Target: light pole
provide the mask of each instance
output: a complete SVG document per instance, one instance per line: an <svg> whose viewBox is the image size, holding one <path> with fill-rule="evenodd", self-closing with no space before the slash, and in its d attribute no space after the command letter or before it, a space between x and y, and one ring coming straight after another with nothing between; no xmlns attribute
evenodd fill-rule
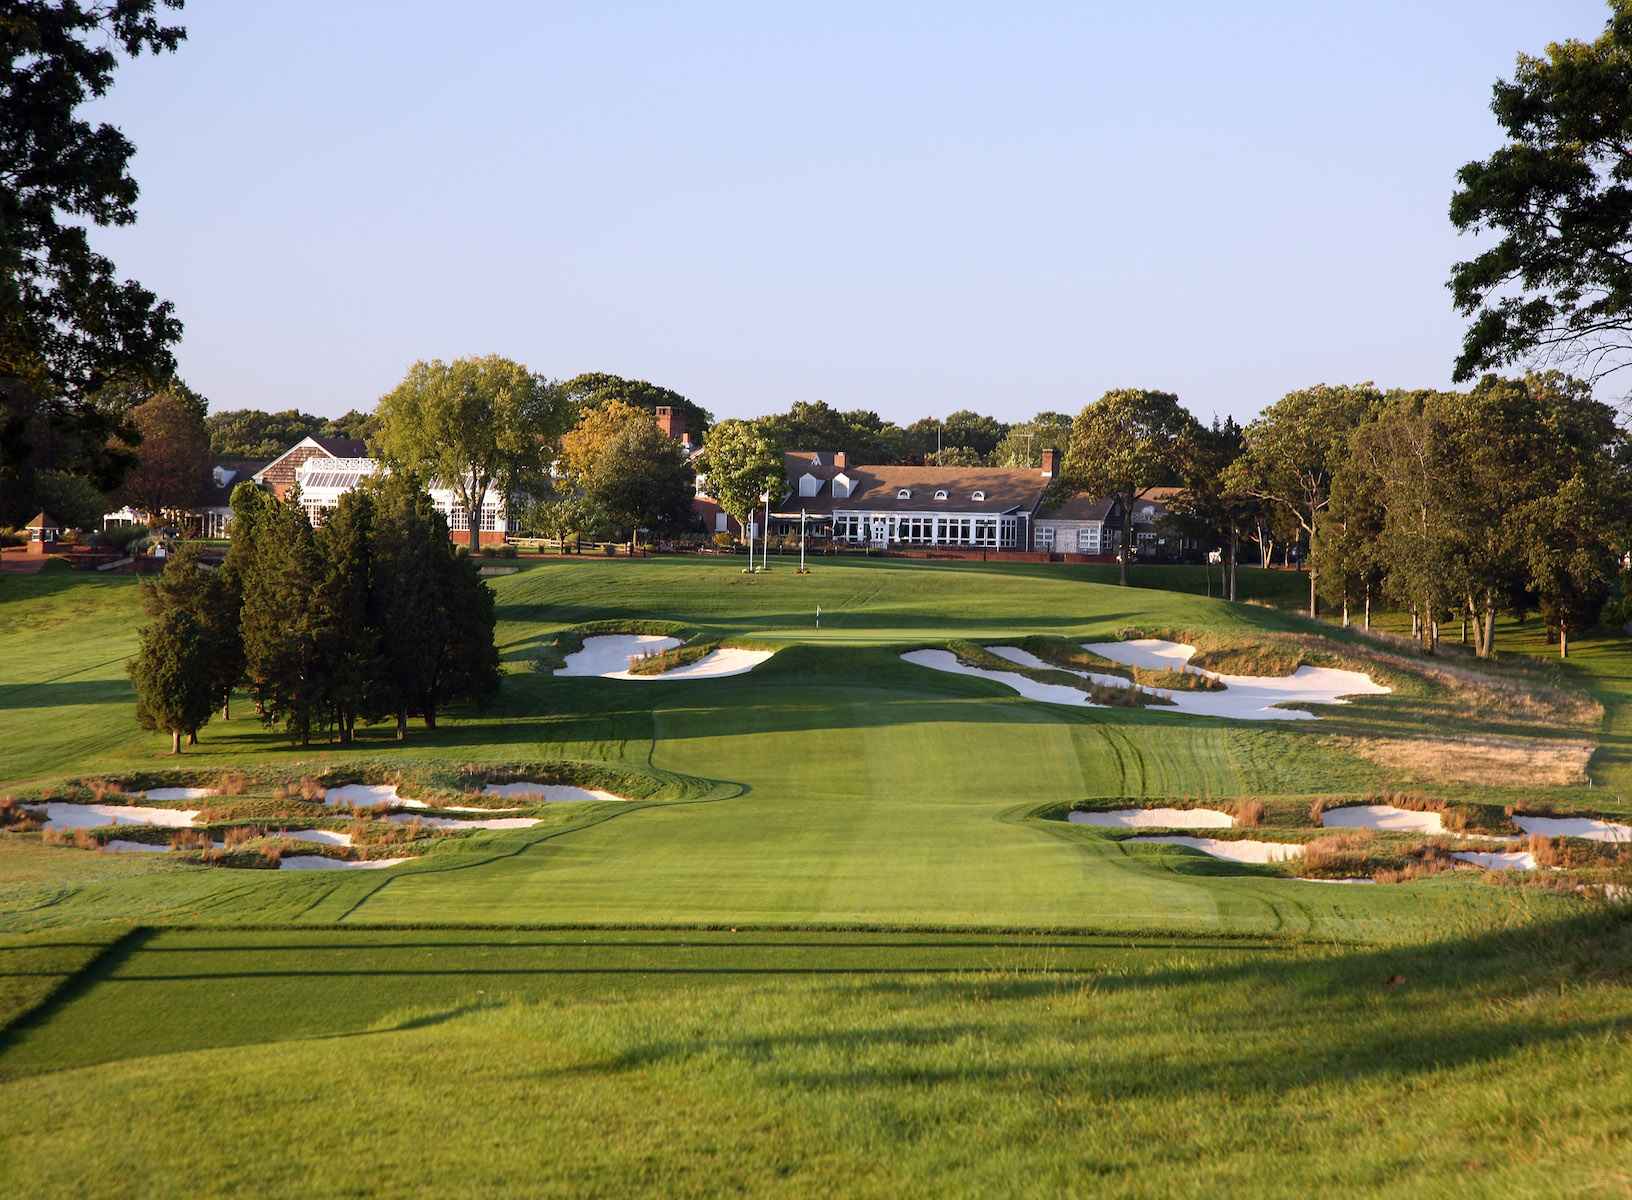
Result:
<svg viewBox="0 0 1632 1200"><path fill-rule="evenodd" d="M770 493L766 491L761 494L760 500L764 503L764 526L761 533L762 550L761 555L761 567L768 570L768 539L769 505Z"/></svg>

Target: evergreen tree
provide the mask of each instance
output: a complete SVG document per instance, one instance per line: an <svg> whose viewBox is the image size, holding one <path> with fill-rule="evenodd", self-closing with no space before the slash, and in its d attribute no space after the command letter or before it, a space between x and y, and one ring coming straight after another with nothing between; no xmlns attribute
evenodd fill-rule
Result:
<svg viewBox="0 0 1632 1200"><path fill-rule="evenodd" d="M501 680L499 657L493 638L496 621L493 592L480 577L478 565L467 556L454 553L441 514L432 514L440 551L432 555L432 572L440 612L445 625L430 684L418 708L427 728L435 728L437 710L459 699L485 705L496 696Z"/></svg>
<svg viewBox="0 0 1632 1200"><path fill-rule="evenodd" d="M212 704L211 685L208 673L210 650L208 639L200 623L185 609L173 608L163 611L152 624L141 630L138 654L126 668L137 693L137 718L142 727L171 734L173 754L181 754L183 733L193 738L199 728L209 720Z"/></svg>
<svg viewBox="0 0 1632 1200"><path fill-rule="evenodd" d="M373 624L378 631L379 675L370 694L369 718L395 717L397 739L405 739L408 717L433 689L441 650L447 640L447 619L440 606L434 571L435 557L450 550L446 530L426 493L402 476L390 475L375 485Z"/></svg>
<svg viewBox="0 0 1632 1200"><path fill-rule="evenodd" d="M140 582L142 604L149 615L156 618L172 611L185 611L196 619L209 647L208 667L212 704L221 706L223 719L230 719L229 701L232 690L243 676L243 653L239 627L240 596L236 568L225 565L210 572L199 567L203 547L184 541L167 562L164 573L155 580Z"/></svg>
<svg viewBox="0 0 1632 1200"><path fill-rule="evenodd" d="M357 717L376 708L372 692L383 684L385 665L380 654L380 631L375 621L374 586L374 500L366 490L344 493L322 527L314 535L322 580L312 603L317 653L322 675L320 691L341 743L354 742Z"/></svg>
<svg viewBox="0 0 1632 1200"><path fill-rule="evenodd" d="M282 505L263 493L260 501L247 496L240 512L239 497L246 492L247 484L234 491L234 536L246 539L241 626L247 679L264 725L283 724L298 745L307 745L326 717L325 684L318 642L321 624L316 598L323 583L323 566L308 519L299 504L297 488Z"/></svg>

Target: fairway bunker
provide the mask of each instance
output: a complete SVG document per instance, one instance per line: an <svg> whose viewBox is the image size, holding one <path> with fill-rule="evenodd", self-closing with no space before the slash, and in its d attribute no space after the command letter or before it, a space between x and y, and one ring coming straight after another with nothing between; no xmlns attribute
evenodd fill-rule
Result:
<svg viewBox="0 0 1632 1200"><path fill-rule="evenodd" d="M300 840L323 844L351 847L353 839L349 833L327 830L280 830L276 836L288 839Z"/></svg>
<svg viewBox="0 0 1632 1200"><path fill-rule="evenodd" d="M382 869L410 861L407 857L357 861L340 860L319 856L297 856L283 857L279 863L279 870L308 870Z"/></svg>
<svg viewBox="0 0 1632 1200"><path fill-rule="evenodd" d="M1365 673L1334 668L1301 666L1290 676L1272 677L1226 675L1194 668L1199 674L1225 685L1223 692L1170 692L1175 709L1186 713L1251 720L1280 719L1312 719L1315 714L1276 706L1288 704L1344 704L1350 696L1387 694L1393 689L1373 682ZM1082 644L1085 650L1123 665L1159 670L1179 670L1187 666L1197 649L1193 646L1157 639L1136 639L1125 641Z"/></svg>
<svg viewBox="0 0 1632 1200"><path fill-rule="evenodd" d="M988 679L1008 687L1029 699L1074 706L1097 707L1086 693L1070 686L1040 682L1018 673L991 670L968 665L960 661L954 653L945 650L923 649L903 653L900 657L905 661L939 671Z"/></svg>
<svg viewBox="0 0 1632 1200"><path fill-rule="evenodd" d="M549 784L524 781L502 784L489 784L482 789L482 794L515 799L523 799L533 803L548 803L598 801L611 801L626 802L628 798L619 796L603 790L587 788L571 785ZM479 810L474 808L448 807L446 811L516 811L512 809Z"/></svg>
<svg viewBox="0 0 1632 1200"><path fill-rule="evenodd" d="M680 647L683 643L678 638L654 635L610 634L584 637L582 649L565 657L566 665L553 673L557 676L584 677L653 681L725 677L747 673L772 656L773 652L726 647L714 650L696 662L656 674L633 674L628 670L630 658L660 653Z"/></svg>
<svg viewBox="0 0 1632 1200"><path fill-rule="evenodd" d="M1534 856L1528 852L1490 852L1456 851L1450 854L1453 858L1492 870L1511 870L1534 871L1538 865Z"/></svg>
<svg viewBox="0 0 1632 1200"><path fill-rule="evenodd" d="M1247 720L1312 720L1316 714L1278 706L1288 704L1347 704L1346 696L1385 694L1392 689L1372 682L1365 673L1329 668L1304 666L1286 677L1231 676L1193 669L1196 673L1224 685L1222 691L1160 690L1164 705L1145 709L1149 712L1173 712ZM1070 686L1040 682L1024 675L968 665L950 651L925 649L902 653L903 660L944 672L985 678L1001 684L1030 699L1082 707L1097 707L1086 693ZM1193 646L1154 639L1138 639L1124 642L1086 643L1082 648L1120 664L1158 670L1180 670L1196 652ZM1027 668L1062 670L1102 686L1133 687L1132 681L1119 677L1057 667L1016 647L988 647L993 654Z"/></svg>
<svg viewBox="0 0 1632 1200"><path fill-rule="evenodd" d="M400 797L396 785L381 785L349 784L327 789L323 802L332 805L347 805L355 807L371 807L382 804L394 807L427 808L431 806L422 801Z"/></svg>
<svg viewBox="0 0 1632 1200"><path fill-rule="evenodd" d="M1440 812L1408 810L1386 805L1350 805L1321 811L1321 825L1330 828L1366 829L1382 831L1404 831L1432 835L1446 835Z"/></svg>
<svg viewBox="0 0 1632 1200"><path fill-rule="evenodd" d="M1512 817L1513 823L1527 834L1534 833L1549 836L1567 836L1602 842L1619 843L1632 842L1632 826L1588 818L1556 818L1516 815Z"/></svg>
<svg viewBox="0 0 1632 1200"><path fill-rule="evenodd" d="M96 828L113 825L151 825L171 827L190 827L199 814L197 810L53 802L48 804L27 806L34 811L44 811L48 819L42 829L49 831Z"/></svg>
<svg viewBox="0 0 1632 1200"><path fill-rule="evenodd" d="M1301 857L1304 852L1303 845L1244 840L1224 840L1178 836L1142 836L1126 839L1130 842L1172 844L1197 850L1216 858L1243 863L1266 864Z"/></svg>
<svg viewBox="0 0 1632 1200"><path fill-rule="evenodd" d="M1143 809L1137 808L1095 812L1072 811L1068 815L1068 822L1102 827L1233 828L1234 818L1227 813L1208 809L1180 809L1160 807Z"/></svg>
<svg viewBox="0 0 1632 1200"><path fill-rule="evenodd" d="M167 787L151 789L137 794L151 800L163 800L167 801L199 799L217 794L217 789L190 787Z"/></svg>

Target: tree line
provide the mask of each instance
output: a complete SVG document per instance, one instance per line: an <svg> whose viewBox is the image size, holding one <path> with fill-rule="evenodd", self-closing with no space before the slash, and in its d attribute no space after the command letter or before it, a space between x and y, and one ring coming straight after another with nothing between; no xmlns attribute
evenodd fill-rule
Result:
<svg viewBox="0 0 1632 1200"><path fill-rule="evenodd" d="M406 738L410 717L434 729L438 711L459 700L485 704L496 695L500 680L493 595L470 557L455 552L445 523L422 486L407 476L387 475L345 494L320 527L312 527L295 491L281 503L251 483L233 490L232 546L217 570L200 570L198 546L183 545L156 581L142 583L143 604L152 622L141 631L138 653L129 666L142 726L170 734L178 754L184 734L191 743L216 709L229 719L231 694L246 689L264 726L281 726L299 746L325 734L342 744L354 741L358 722L395 721L397 738Z"/></svg>
<svg viewBox="0 0 1632 1200"><path fill-rule="evenodd" d="M1168 501L1176 531L1222 551L1229 598L1242 542L1301 544L1309 579L1311 616L1323 599L1340 607L1345 625L1356 608L1369 626L1371 601L1381 598L1410 613L1423 649L1432 653L1445 622L1473 623L1478 655L1493 655L1496 615L1540 613L1566 656L1569 636L1597 624L1632 542L1632 441L1586 384L1553 371L1511 379L1488 375L1469 391L1379 390L1372 385L1320 386L1289 393L1243 429L1229 421L1204 427L1170 393L1133 389L1111 391L1076 417L1055 495L1088 494L1117 497L1124 513L1156 487L1175 488ZM1121 581L1129 582L1131 520L1122 519Z"/></svg>

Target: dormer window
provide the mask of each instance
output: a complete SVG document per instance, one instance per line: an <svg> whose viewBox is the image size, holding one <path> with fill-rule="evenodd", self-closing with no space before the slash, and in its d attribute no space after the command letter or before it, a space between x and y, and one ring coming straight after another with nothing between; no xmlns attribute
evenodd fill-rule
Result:
<svg viewBox="0 0 1632 1200"><path fill-rule="evenodd" d="M986 499L986 491L978 490L973 492L971 498L973 502L984 502Z"/></svg>
<svg viewBox="0 0 1632 1200"><path fill-rule="evenodd" d="M832 480L832 493L837 498L848 498L854 489L855 481L845 474L841 473L835 475Z"/></svg>
<svg viewBox="0 0 1632 1200"><path fill-rule="evenodd" d="M912 494L911 490L906 488L902 488L898 490L897 497L898 500L907 500L911 498Z"/></svg>
<svg viewBox="0 0 1632 1200"><path fill-rule="evenodd" d="M943 501L948 499L948 492L943 489L941 490L937 490L934 494L934 499L938 501Z"/></svg>

